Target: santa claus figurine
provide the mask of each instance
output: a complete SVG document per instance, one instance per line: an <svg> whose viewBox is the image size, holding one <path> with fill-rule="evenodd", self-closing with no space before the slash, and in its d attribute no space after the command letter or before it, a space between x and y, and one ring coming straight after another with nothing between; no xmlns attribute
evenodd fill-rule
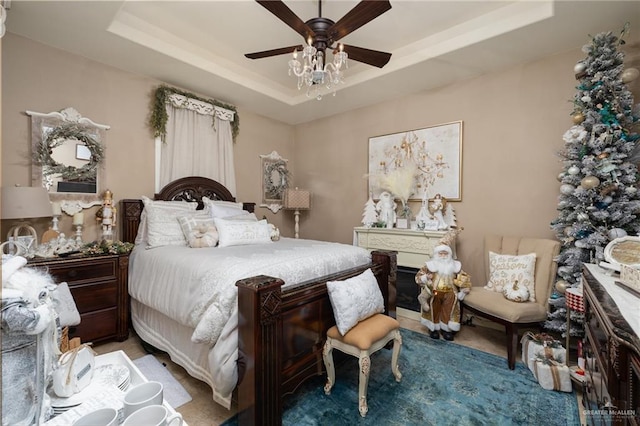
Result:
<svg viewBox="0 0 640 426"><path fill-rule="evenodd" d="M421 307L421 321L430 331L430 337L438 339L441 333L445 340L453 340L454 333L460 330L460 303L469 292L471 287L470 276L462 271L460 262L452 258L452 248L446 243L451 241L451 237L445 237L434 249L433 255L417 273L415 278L416 283L422 288L418 297Z"/></svg>

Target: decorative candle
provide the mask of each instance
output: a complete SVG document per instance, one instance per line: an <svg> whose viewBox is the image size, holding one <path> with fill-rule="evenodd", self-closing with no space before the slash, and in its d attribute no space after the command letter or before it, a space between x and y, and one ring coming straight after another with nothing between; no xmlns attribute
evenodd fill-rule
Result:
<svg viewBox="0 0 640 426"><path fill-rule="evenodd" d="M73 225L83 225L84 220L84 216L83 212L79 212L73 215Z"/></svg>
<svg viewBox="0 0 640 426"><path fill-rule="evenodd" d="M52 208L53 216L60 216L62 213L61 208L61 204L58 202L53 202L52 204Z"/></svg>

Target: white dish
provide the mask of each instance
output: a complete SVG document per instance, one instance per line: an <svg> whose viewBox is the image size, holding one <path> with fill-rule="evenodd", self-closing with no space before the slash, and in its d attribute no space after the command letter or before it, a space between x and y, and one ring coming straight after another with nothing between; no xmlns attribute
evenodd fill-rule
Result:
<svg viewBox="0 0 640 426"><path fill-rule="evenodd" d="M121 386L128 386L127 382L130 380L130 370L124 365L116 364L97 365L94 370L91 382L87 387L80 392L73 395L67 398L61 398L51 394L51 406L55 409L68 409L78 405L90 398L96 393L108 386L114 386L122 390Z"/></svg>

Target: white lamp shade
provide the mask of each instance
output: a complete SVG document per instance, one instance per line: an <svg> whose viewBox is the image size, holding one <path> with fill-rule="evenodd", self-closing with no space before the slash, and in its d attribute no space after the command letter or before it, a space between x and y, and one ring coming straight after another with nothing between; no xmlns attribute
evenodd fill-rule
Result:
<svg viewBox="0 0 640 426"><path fill-rule="evenodd" d="M2 187L1 199L2 203L1 208L1 219L21 219L47 217L52 217L52 207L47 190L43 187L26 187L16 186L14 187Z"/></svg>

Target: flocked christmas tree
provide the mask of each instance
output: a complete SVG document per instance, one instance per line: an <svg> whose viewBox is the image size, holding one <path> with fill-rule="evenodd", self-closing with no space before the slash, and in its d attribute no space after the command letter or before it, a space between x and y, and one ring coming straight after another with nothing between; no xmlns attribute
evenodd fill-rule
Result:
<svg viewBox="0 0 640 426"><path fill-rule="evenodd" d="M560 154L564 167L558 178L561 183L558 201L558 218L552 221L551 226L562 244L559 256L555 298L551 301L554 308L545 324L547 329L566 333L566 311L563 294L566 288L577 286L580 280L582 263L593 263L603 259L605 246L614 238L630 234L637 235L640 230L640 193L637 188L638 176L637 163L631 159L638 141L638 135L631 130L632 125L639 119L633 115L633 96L626 84L638 77L638 70L632 68L624 70L624 53L618 49L624 44L623 38L628 30L627 25L618 37L610 32L597 34L582 50L588 55L576 64L574 69L578 82L577 91L574 97L573 126L564 134L565 148ZM578 314L575 320L572 312L570 335L582 336L582 317Z"/></svg>

